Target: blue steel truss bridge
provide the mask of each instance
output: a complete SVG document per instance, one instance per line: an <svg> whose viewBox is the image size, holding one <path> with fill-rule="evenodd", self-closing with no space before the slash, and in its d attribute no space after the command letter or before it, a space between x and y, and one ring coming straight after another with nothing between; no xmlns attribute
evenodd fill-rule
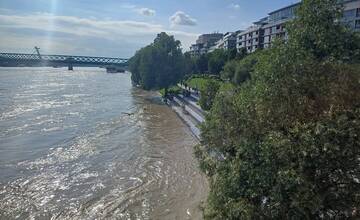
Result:
<svg viewBox="0 0 360 220"><path fill-rule="evenodd" d="M71 71L73 68L73 66L94 67L119 68L123 68L127 67L128 63L128 59L122 58L99 57L83 56L59 55L43 55L39 53L39 48L35 47L37 54L13 53L0 53L0 66L16 67L17 66L49 66L58 67L67 66Z"/></svg>

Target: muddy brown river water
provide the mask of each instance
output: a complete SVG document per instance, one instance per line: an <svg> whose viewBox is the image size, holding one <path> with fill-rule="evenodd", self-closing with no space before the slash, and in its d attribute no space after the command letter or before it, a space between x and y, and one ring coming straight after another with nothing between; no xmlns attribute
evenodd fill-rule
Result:
<svg viewBox="0 0 360 220"><path fill-rule="evenodd" d="M156 92L142 91L131 86L130 74L106 74L105 70L96 68L77 68L73 73L61 68L0 68L0 219L201 219L200 203L206 199L208 187L206 179L199 171L193 155L193 146L198 142L188 129L171 109L162 103Z"/></svg>

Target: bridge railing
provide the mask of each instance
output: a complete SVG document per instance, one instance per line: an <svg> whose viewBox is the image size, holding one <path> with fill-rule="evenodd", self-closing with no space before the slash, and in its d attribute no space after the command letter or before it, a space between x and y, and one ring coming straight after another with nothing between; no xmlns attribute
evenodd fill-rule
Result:
<svg viewBox="0 0 360 220"><path fill-rule="evenodd" d="M0 53L0 58L10 60L18 60L45 61L63 62L82 63L92 63L97 64L95 63L114 64L124 64L128 62L128 59L120 58L101 57L81 56L59 55L41 55L41 59L38 55L34 54L9 53Z"/></svg>

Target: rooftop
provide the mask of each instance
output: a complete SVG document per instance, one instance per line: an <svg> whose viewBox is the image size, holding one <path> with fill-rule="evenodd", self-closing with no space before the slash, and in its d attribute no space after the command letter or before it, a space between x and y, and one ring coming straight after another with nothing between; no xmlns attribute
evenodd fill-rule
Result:
<svg viewBox="0 0 360 220"><path fill-rule="evenodd" d="M300 3L300 2L296 3L295 3L284 7L276 10L269 13L269 15L271 15L283 10L290 8L295 7L301 4Z"/></svg>

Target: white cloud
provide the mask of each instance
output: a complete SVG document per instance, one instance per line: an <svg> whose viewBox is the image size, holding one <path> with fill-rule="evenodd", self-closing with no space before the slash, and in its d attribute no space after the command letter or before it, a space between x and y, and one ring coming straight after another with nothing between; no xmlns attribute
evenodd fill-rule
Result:
<svg viewBox="0 0 360 220"><path fill-rule="evenodd" d="M237 10L240 9L240 5L238 4L234 4L234 3L230 5L230 7Z"/></svg>
<svg viewBox="0 0 360 220"><path fill-rule="evenodd" d="M148 8L144 7L138 7L137 5L126 3L122 3L120 7L124 9L127 9L144 16L154 16L156 15L156 11L153 9Z"/></svg>
<svg viewBox="0 0 360 220"><path fill-rule="evenodd" d="M182 25L189 26L193 26L197 25L197 20L191 17L187 14L181 11L178 11L170 17L169 20L171 24L171 26Z"/></svg>
<svg viewBox="0 0 360 220"><path fill-rule="evenodd" d="M147 16L154 16L156 15L156 11L152 9L146 8L139 8L141 9L137 9L137 12L142 15Z"/></svg>
<svg viewBox="0 0 360 220"><path fill-rule="evenodd" d="M14 50L18 49L31 48L35 45L46 48L40 44L50 40L54 46L51 51L43 51L44 53L73 53L77 54L79 50L91 52L93 47L94 54L87 55L97 55L96 52L106 41L102 54L106 56L106 51L113 51L117 50L126 57L132 56L135 51L141 47L152 42L157 33L164 32L173 35L183 43L183 48L188 48L191 43L197 38L198 34L180 31L166 29L160 24L127 20L113 20L90 18L83 18L72 16L60 16L47 13L34 13L36 14L16 15L0 15L0 30L2 37L0 43L0 50ZM79 46L72 52L71 49L75 45ZM70 45L66 47L63 45Z"/></svg>
<svg viewBox="0 0 360 220"><path fill-rule="evenodd" d="M114 34L121 34L121 36L130 36L138 34L155 33L163 31L163 27L161 25L135 21L123 20L101 20L90 18L82 18L71 16L57 16L45 13L36 13L38 14L26 15L0 15L0 27L13 28L34 29L53 32L58 32L82 36L90 36L110 38L111 39L115 37Z"/></svg>

